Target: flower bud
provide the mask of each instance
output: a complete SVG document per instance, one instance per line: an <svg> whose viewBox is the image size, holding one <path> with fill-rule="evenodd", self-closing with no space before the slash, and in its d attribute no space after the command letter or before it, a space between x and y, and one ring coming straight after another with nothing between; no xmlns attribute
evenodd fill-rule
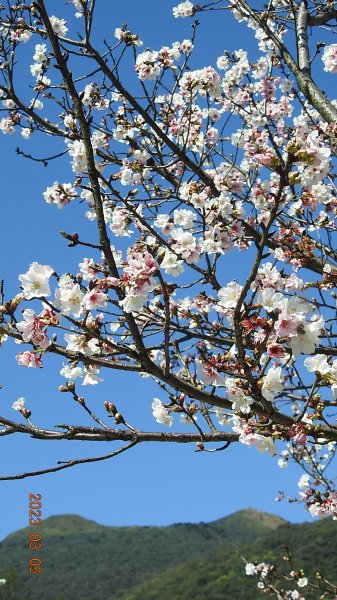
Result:
<svg viewBox="0 0 337 600"><path fill-rule="evenodd" d="M115 417L115 424L122 424L120 423L124 424L125 422L125 421L122 415L118 412L116 412Z"/></svg>
<svg viewBox="0 0 337 600"><path fill-rule="evenodd" d="M25 408L22 408L20 411L24 418L27 419L31 416L31 411Z"/></svg>

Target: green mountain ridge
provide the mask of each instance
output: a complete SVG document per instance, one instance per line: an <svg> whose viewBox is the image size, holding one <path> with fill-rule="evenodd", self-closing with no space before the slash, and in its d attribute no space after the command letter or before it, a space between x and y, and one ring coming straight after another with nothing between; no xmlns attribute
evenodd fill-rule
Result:
<svg viewBox="0 0 337 600"><path fill-rule="evenodd" d="M306 574L313 577L318 568L317 557L320 561L319 568L328 579L337 579L337 523L328 520L312 523L292 524L276 516L251 509L247 509L209 523L178 523L164 527L141 526L123 527L104 526L74 514L49 517L33 531L42 535L42 549L29 550L29 527L10 534L0 544L0 577L6 577L15 591L14 600L34 600L38 597L50 600L191 600L223 600L241 598L252 600L266 597L257 587L255 579L245 575L243 562L239 554L251 560L282 563L285 546L290 547L296 568L305 567ZM37 557L42 560L41 572L34 575L29 574L29 559ZM316 598L307 594L306 598Z"/></svg>

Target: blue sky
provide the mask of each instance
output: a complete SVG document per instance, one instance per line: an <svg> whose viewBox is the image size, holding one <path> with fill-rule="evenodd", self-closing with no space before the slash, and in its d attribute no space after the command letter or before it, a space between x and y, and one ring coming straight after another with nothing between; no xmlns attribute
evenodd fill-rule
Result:
<svg viewBox="0 0 337 600"><path fill-rule="evenodd" d="M104 524L115 525L167 524L186 521L210 521L248 506L279 514L292 521L303 520L307 517L300 506L275 503L274 499L281 488L295 494L299 472L296 468L278 469L275 459L238 445L220 453L195 453L193 446L157 445L140 446L112 461L82 466L57 473L20 481L0 483L1 510L0 539L9 533L28 524L28 493L42 493L43 517L55 514L76 513ZM79 249L68 249L59 234L60 230L75 231L94 240L94 226L81 217L84 209L74 204L61 211L44 203L42 192L56 180L71 181L71 172L67 160L52 162L47 168L16 155L15 149L18 145L27 152L43 155L46 147L40 147L37 141L26 142L17 136L0 136L0 148L3 168L1 180L2 218L0 245L0 271L5 280L8 297L18 292L18 274L26 272L32 260L51 265L59 272L76 271L78 262L90 254ZM21 416L11 410L12 402L20 396L25 396L34 423L47 426L66 422L90 424L68 394L59 394L61 360L51 356L42 372L17 366L14 357L19 348L10 342L0 351L1 414L10 418ZM139 34L146 47L153 49L190 37L190 19L174 19L171 12L176 1L135 0L107 2L97 0L96 37L112 38L115 27L127 23L130 30ZM1 439L0 475L50 467L59 460L87 456L96 456L113 451L110 444L85 445L73 442L42 442L17 435ZM90 407L101 407L104 400L115 402L128 421L137 423L137 417L144 417L148 428L156 429L150 406L153 396L161 396L153 382L129 374L103 373L104 383L85 391ZM221 13L202 15L193 64L195 68L215 64L217 57L226 49L248 48L256 56L252 32ZM73 14L73 8L56 1L46 3L50 12L67 19ZM244 261L240 256L232 268L235 274L242 278ZM33 45L28 43L24 48L28 65L31 61ZM123 82L136 81L136 76L132 72Z"/></svg>

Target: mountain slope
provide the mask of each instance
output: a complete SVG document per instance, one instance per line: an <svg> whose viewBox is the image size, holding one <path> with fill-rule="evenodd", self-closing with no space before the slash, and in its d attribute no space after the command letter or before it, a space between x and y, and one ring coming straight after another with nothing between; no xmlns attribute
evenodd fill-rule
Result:
<svg viewBox="0 0 337 600"><path fill-rule="evenodd" d="M15 571L18 577L15 599L20 600L34 599L38 596L52 600L165 600L214 600L239 597L251 600L262 597L254 580L245 575L242 561L236 552L242 553L249 559L270 560L283 555L285 546L292 546L299 565L315 570L318 552L325 574L334 579L337 553L336 524L326 521L311 524L291 525L278 517L248 509L210 523L188 524L178 524L167 527L106 527L74 515L57 516L46 519L39 531L42 535L43 549L33 551L28 549L29 527L7 537L0 545L0 577L6 577L6 570L13 569L8 579L14 579ZM29 559L36 556L43 560L41 573L34 575L28 573Z"/></svg>

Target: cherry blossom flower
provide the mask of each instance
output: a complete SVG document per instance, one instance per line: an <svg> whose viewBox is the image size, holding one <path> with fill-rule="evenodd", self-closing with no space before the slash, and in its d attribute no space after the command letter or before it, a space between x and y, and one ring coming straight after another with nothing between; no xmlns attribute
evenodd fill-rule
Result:
<svg viewBox="0 0 337 600"><path fill-rule="evenodd" d="M72 158L72 169L75 174L79 174L85 172L87 169L87 165L85 149L84 144L82 140L76 140L72 142L68 140L65 141L67 145L69 154Z"/></svg>
<svg viewBox="0 0 337 600"><path fill-rule="evenodd" d="M25 398L23 397L21 397L12 404L12 408L15 410L20 411L24 408L25 404Z"/></svg>
<svg viewBox="0 0 337 600"><path fill-rule="evenodd" d="M283 295L279 292L275 292L272 288L268 288L259 290L257 297L258 301L263 307L268 314L276 309L282 309L284 305L284 299Z"/></svg>
<svg viewBox="0 0 337 600"><path fill-rule="evenodd" d="M246 563L245 568L246 575L255 575L258 573L256 565L255 565L252 563Z"/></svg>
<svg viewBox="0 0 337 600"><path fill-rule="evenodd" d="M194 7L192 3L188 0L182 2L175 7L173 9L173 16L176 18L182 17L183 18L189 16L193 16L194 12Z"/></svg>
<svg viewBox="0 0 337 600"><path fill-rule="evenodd" d="M277 161L276 156L274 152L268 149L265 152L261 153L257 153L254 155L255 159L256 160L261 164L265 166L270 167L274 166L276 159Z"/></svg>
<svg viewBox="0 0 337 600"><path fill-rule="evenodd" d="M3 134L13 135L15 133L14 122L9 118L4 118L0 120L0 130L1 130Z"/></svg>
<svg viewBox="0 0 337 600"><path fill-rule="evenodd" d="M74 6L77 12L75 13L75 17L78 18L82 17L84 8L83 5L83 0L70 0L70 4L71 2ZM85 1L86 3L86 0Z"/></svg>
<svg viewBox="0 0 337 600"><path fill-rule="evenodd" d="M24 366L28 368L41 368L42 366L42 362L41 357L37 356L34 352L25 351L27 352L22 352L17 355L16 359L19 365Z"/></svg>
<svg viewBox="0 0 337 600"><path fill-rule="evenodd" d="M213 365L206 362L202 366L202 371L200 374L200 380L205 386L209 385L217 387L218 386L224 385L224 381L220 374L217 370Z"/></svg>
<svg viewBox="0 0 337 600"><path fill-rule="evenodd" d="M331 366L328 364L326 355L320 354L316 354L315 356L309 357L304 360L304 365L308 371L313 372L317 372L323 375L327 373L331 370Z"/></svg>
<svg viewBox="0 0 337 600"><path fill-rule="evenodd" d="M226 287L221 288L218 293L219 305L225 308L235 308L236 305L242 291L243 287L233 280L232 282L228 283Z"/></svg>
<svg viewBox="0 0 337 600"><path fill-rule="evenodd" d="M66 333L64 337L67 344L66 349L72 352L85 354L87 356L91 356L99 352L99 345L97 340L93 338L89 340L84 336L74 334Z"/></svg>
<svg viewBox="0 0 337 600"><path fill-rule="evenodd" d="M153 415L155 419L157 422L165 425L171 427L173 422L173 417L171 417L168 413L167 409L165 408L163 404L158 398L154 398L153 402L152 403Z"/></svg>
<svg viewBox="0 0 337 600"><path fill-rule="evenodd" d="M95 385L103 381L103 379L99 377L98 378L99 368L92 365L91 365L87 367L86 367L84 372L85 374L82 385Z"/></svg>
<svg viewBox="0 0 337 600"><path fill-rule="evenodd" d="M267 354L273 358L280 358L284 356L285 355L285 351L283 347L279 344L275 343L272 343L267 346Z"/></svg>
<svg viewBox="0 0 337 600"><path fill-rule="evenodd" d="M74 188L71 183L65 183L61 184L56 180L53 185L47 188L43 194L45 201L49 204L54 204L60 209L70 202L72 198L76 197L76 192Z"/></svg>
<svg viewBox="0 0 337 600"><path fill-rule="evenodd" d="M269 401L273 400L276 394L277 394L283 390L283 380L282 371L281 367L273 367L269 369L267 375L263 378L263 382L261 392L264 398Z"/></svg>
<svg viewBox="0 0 337 600"><path fill-rule="evenodd" d="M291 438L293 438L296 443L301 445L305 445L307 438L304 427L302 423L298 423L291 426L289 432Z"/></svg>
<svg viewBox="0 0 337 600"><path fill-rule="evenodd" d="M16 323L16 327L22 334L22 339L27 342L31 341L34 345L39 347L43 350L50 346L51 342L47 336L45 332L46 326L44 320L37 316L32 309L27 309L23 311L23 316L24 320L20 322Z"/></svg>
<svg viewBox="0 0 337 600"><path fill-rule="evenodd" d="M85 295L78 283L74 283L73 279L68 275L64 275L59 278L58 286L55 293L55 306L65 315L73 314L75 317L79 317L83 311L83 300Z"/></svg>
<svg viewBox="0 0 337 600"><path fill-rule="evenodd" d="M324 321L321 316L317 321L307 322L302 322L298 328L296 337L290 337L290 345L292 349L294 356L298 356L300 354L313 354L315 350L315 346L319 344L319 335L321 331L324 327Z"/></svg>
<svg viewBox="0 0 337 600"><path fill-rule="evenodd" d="M83 372L82 368L76 365L71 364L69 365L64 365L62 369L60 371L60 375L70 380L74 380L83 376Z"/></svg>
<svg viewBox="0 0 337 600"><path fill-rule="evenodd" d="M176 277L185 271L184 270L183 261L178 259L178 257L172 252L166 250L162 261L160 267L168 274Z"/></svg>
<svg viewBox="0 0 337 600"><path fill-rule="evenodd" d="M50 276L54 273L54 269L47 265L41 265L34 261L30 266L28 271L24 274L19 275L19 279L22 285L24 295L26 299L45 297L51 294L49 283Z"/></svg>
<svg viewBox="0 0 337 600"><path fill-rule="evenodd" d="M239 388L234 378L227 378L225 381L225 386L227 387L228 399L232 404L232 409L235 411L241 412L248 415L250 411L250 407L253 403L253 399L249 396L244 393L243 389Z"/></svg>
<svg viewBox="0 0 337 600"><path fill-rule="evenodd" d="M133 46L142 46L143 42L140 40L138 35L137 34L133 34L129 31L125 30L127 29L116 28L114 34L117 39L124 42L128 45Z"/></svg>
<svg viewBox="0 0 337 600"><path fill-rule="evenodd" d="M107 303L107 294L100 292L94 288L91 291L84 295L82 302L83 306L85 310L92 310L97 309L101 307L105 307Z"/></svg>
<svg viewBox="0 0 337 600"><path fill-rule="evenodd" d="M157 61L158 57L158 52L153 52L149 50L144 51L146 52L140 53L137 57L135 67L138 76L141 81L146 80L151 80L156 79L160 72L160 68L156 61Z"/></svg>
<svg viewBox="0 0 337 600"><path fill-rule="evenodd" d="M152 275L159 269L159 265L149 252L140 253L134 252L131 247L123 275L123 282L125 286L126 292L125 298L119 302L124 311L128 313L133 312L138 312L147 301L149 293L156 287L153 281Z"/></svg>
<svg viewBox="0 0 337 600"><path fill-rule="evenodd" d="M59 19L53 15L49 17L49 20L54 32L58 35L65 37L68 30L66 26L66 21L63 19Z"/></svg>
<svg viewBox="0 0 337 600"><path fill-rule="evenodd" d="M82 262L79 265L82 277L85 281L90 281L97 278L97 273L93 259L84 258Z"/></svg>
<svg viewBox="0 0 337 600"><path fill-rule="evenodd" d="M303 473L305 474L302 474L297 484L300 489L304 489L308 487L309 485L309 481L310 477L309 474Z"/></svg>
<svg viewBox="0 0 337 600"><path fill-rule="evenodd" d="M239 442L247 446L251 446L255 447L257 451L262 452L267 452L273 456L276 454L275 444L271 438L267 436L263 436L255 432L249 425L237 422L233 417L233 421L235 424L233 427L233 431L240 434Z"/></svg>
<svg viewBox="0 0 337 600"><path fill-rule="evenodd" d="M337 44L332 44L324 47L323 55L322 56L322 60L324 64L324 70L328 72L335 73L337 72Z"/></svg>
<svg viewBox="0 0 337 600"><path fill-rule="evenodd" d="M275 330L280 337L284 337L297 336L298 328L301 322L298 318L295 318L282 311L279 316L275 324Z"/></svg>
<svg viewBox="0 0 337 600"><path fill-rule="evenodd" d="M33 60L38 63L42 63L46 61L47 61L47 55L46 57L47 48L46 44L37 44L35 47L35 53L33 57Z"/></svg>

